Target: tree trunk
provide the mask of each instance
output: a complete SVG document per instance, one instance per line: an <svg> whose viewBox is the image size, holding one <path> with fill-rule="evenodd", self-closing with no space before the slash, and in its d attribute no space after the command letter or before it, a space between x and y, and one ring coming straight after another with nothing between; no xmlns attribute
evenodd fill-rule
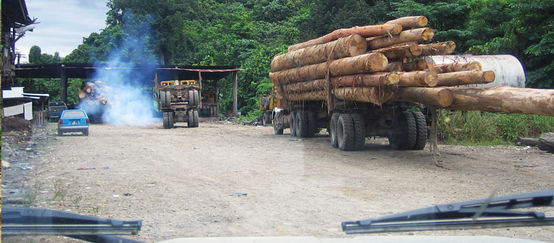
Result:
<svg viewBox="0 0 554 243"><path fill-rule="evenodd" d="M441 73L436 76L438 76L436 80L438 86L452 86L474 84L480 84L493 82L495 78L495 73L492 71L458 71L460 72Z"/></svg>
<svg viewBox="0 0 554 243"><path fill-rule="evenodd" d="M399 35L390 37L386 36L381 38L372 40L368 42L369 49L373 50L390 46L406 42L421 42L433 39L434 33L430 28L417 28L419 29L406 30L401 32Z"/></svg>
<svg viewBox="0 0 554 243"><path fill-rule="evenodd" d="M336 40L342 37L346 37L354 34L358 34L364 37L380 36L388 34L395 35L399 34L402 30L402 25L393 24L391 25L381 25L357 26L350 28L345 28L336 30L328 34L315 39L289 46L288 51L292 51L308 47L313 45L322 44Z"/></svg>
<svg viewBox="0 0 554 243"><path fill-rule="evenodd" d="M418 28L426 26L428 23L428 19L424 16L405 16L407 17L402 17L394 20L390 20L384 24L397 24L401 25L404 29L414 28Z"/></svg>
<svg viewBox="0 0 554 243"><path fill-rule="evenodd" d="M370 52L375 53L381 53L385 55L388 59L402 59L408 57L416 57L421 55L422 53L423 48L417 45L413 44L404 44L402 45L393 46L379 49L377 49Z"/></svg>
<svg viewBox="0 0 554 243"><path fill-rule="evenodd" d="M375 87L395 85L398 84L399 79L399 75L392 73L380 73L378 74L365 74L351 75L331 78L332 86L336 88L341 87ZM285 92L292 93L305 92L312 91L325 90L327 86L327 81L324 79L315 80L306 82L300 82L287 85L284 88Z"/></svg>
<svg viewBox="0 0 554 243"><path fill-rule="evenodd" d="M454 96L454 101L448 108L460 110L476 110L494 112L536 114L550 116L554 116L554 90L550 89L513 88L511 87L496 87L492 88L443 88L451 91Z"/></svg>
<svg viewBox="0 0 554 243"><path fill-rule="evenodd" d="M343 76L355 74L377 72L385 70L388 60L383 54L377 53L371 53L352 57L344 58L332 61L329 64L325 63L316 64L302 67L275 72L270 73L269 76L272 81L284 84L325 78L328 70L331 77Z"/></svg>
<svg viewBox="0 0 554 243"><path fill-rule="evenodd" d="M334 89L332 93L334 94L337 99L348 101L367 102L379 105L381 105L387 101L394 97L395 88L389 87L390 88L380 87L358 87L354 88L348 87L342 88ZM290 99L294 101L323 100L322 101L327 100L327 92L323 90L319 91L315 91L298 93L290 94Z"/></svg>
<svg viewBox="0 0 554 243"><path fill-rule="evenodd" d="M418 46L422 49L422 51L421 55L423 56L438 55L448 55L454 52L456 46L455 42L451 41L446 41L448 42L441 42L429 44L421 45Z"/></svg>
<svg viewBox="0 0 554 243"><path fill-rule="evenodd" d="M399 77L399 86L406 87L432 87L437 85L437 74L433 72L425 71L414 71L412 72L402 72L398 73Z"/></svg>
<svg viewBox="0 0 554 243"><path fill-rule="evenodd" d="M274 72L292 68L321 63L325 62L328 58L333 59L337 59L364 54L367 49L367 43L364 38L359 35L356 34L327 43L316 45L282 54L274 57L271 63L271 70Z"/></svg>
<svg viewBox="0 0 554 243"><path fill-rule="evenodd" d="M474 62L464 63L456 62L450 64L436 65L435 68L436 72L441 73L457 72L462 71L481 71L482 67L480 63L478 62Z"/></svg>
<svg viewBox="0 0 554 243"><path fill-rule="evenodd" d="M453 95L448 89L438 88L407 87L400 87L395 96L394 100L399 101L418 103L440 107L446 107L452 104L453 100Z"/></svg>

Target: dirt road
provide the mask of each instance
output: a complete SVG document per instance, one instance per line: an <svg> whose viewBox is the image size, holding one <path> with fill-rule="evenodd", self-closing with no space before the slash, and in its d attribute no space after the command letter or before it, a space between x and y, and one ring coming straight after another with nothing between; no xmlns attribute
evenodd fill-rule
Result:
<svg viewBox="0 0 554 243"><path fill-rule="evenodd" d="M90 136L55 136L55 124L50 124L48 134L43 136L31 150L23 152L34 156L23 182L29 205L128 220L143 219L143 227L139 235L131 238L148 241L154 241L179 237L212 236L263 236L306 235L325 237L345 237L339 226L341 221L365 219L432 205L487 197L494 191L501 195L554 188L554 155L532 148L509 146L440 146L444 168L435 167L428 151L397 151L389 149L386 140L369 140L364 151L344 152L331 148L326 136L304 139L273 135L272 128L247 126L206 121L197 128L180 127L169 130L161 129L161 124L143 128L119 127L104 125L91 125ZM416 232L417 235L490 235L542 240L554 239L554 227L535 227L469 231ZM11 160L12 166L3 170L3 205L13 196L8 191L16 186L22 157L6 155L12 151L2 151L4 160ZM553 209L546 209L550 216L554 213Z"/></svg>

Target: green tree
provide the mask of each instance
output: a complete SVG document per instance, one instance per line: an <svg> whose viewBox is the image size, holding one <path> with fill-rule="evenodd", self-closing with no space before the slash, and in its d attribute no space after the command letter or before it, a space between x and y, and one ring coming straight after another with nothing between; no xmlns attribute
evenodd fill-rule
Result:
<svg viewBox="0 0 554 243"><path fill-rule="evenodd" d="M41 48L35 45L33 46L32 46L29 52L29 63L32 64L37 64L41 63Z"/></svg>

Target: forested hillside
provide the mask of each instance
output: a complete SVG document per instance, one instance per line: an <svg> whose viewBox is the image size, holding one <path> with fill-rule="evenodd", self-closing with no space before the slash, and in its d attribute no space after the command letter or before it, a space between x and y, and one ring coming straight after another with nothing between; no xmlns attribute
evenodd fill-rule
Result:
<svg viewBox="0 0 554 243"><path fill-rule="evenodd" d="M284 52L289 45L328 33L338 28L382 23L393 18L410 15L423 15L429 18L430 27L435 30L435 41L454 40L457 45L457 53L490 54L508 53L517 56L524 64L527 75L527 87L553 88L554 50L554 0L537 1L503 0L455 0L443 1L421 0L366 1L352 0L341 1L321 0L250 0L229 1L219 0L171 0L157 1L109 0L105 28L99 33L91 33L80 46L61 61L68 63L99 63L104 62L111 51L118 48L124 38L139 33L147 43L145 52L159 63L197 65L237 65L244 69L239 75L239 107L244 113L257 108L257 96L269 92L271 85L268 75L272 56ZM230 82L223 80L222 110L230 108ZM126 59L139 63L144 60L133 60L135 49L124 50ZM145 23L151 24L152 33L144 33L144 28L139 27ZM124 28L123 22L136 27ZM43 58L35 58L30 62L40 62Z"/></svg>

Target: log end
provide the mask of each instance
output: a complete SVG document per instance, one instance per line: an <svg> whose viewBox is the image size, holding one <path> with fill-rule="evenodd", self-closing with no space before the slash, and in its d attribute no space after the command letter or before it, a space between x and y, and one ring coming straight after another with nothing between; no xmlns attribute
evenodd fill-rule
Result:
<svg viewBox="0 0 554 243"><path fill-rule="evenodd" d="M482 70L482 65L478 62L471 62L469 63L468 64L468 70L471 71L471 70L480 71Z"/></svg>
<svg viewBox="0 0 554 243"><path fill-rule="evenodd" d="M396 73L389 73L386 78L387 82L387 85L398 85L400 78L400 76Z"/></svg>
<svg viewBox="0 0 554 243"><path fill-rule="evenodd" d="M411 55L411 57L416 57L421 55L423 51L423 48L417 45L412 45L409 47L409 51Z"/></svg>
<svg viewBox="0 0 554 243"><path fill-rule="evenodd" d="M416 19L416 25L419 27L423 27L427 25L428 23L428 18L424 16L417 16Z"/></svg>
<svg viewBox="0 0 554 243"><path fill-rule="evenodd" d="M452 92L446 89L442 89L444 90L440 90L437 95L438 95L438 105L442 106L440 107L445 107L450 106L453 102L453 96Z"/></svg>
<svg viewBox="0 0 554 243"><path fill-rule="evenodd" d="M360 36L362 35L355 34L350 37L349 43L350 42L348 46L349 46L348 53L349 51L350 56L355 56L363 54L367 51L367 42L364 37Z"/></svg>
<svg viewBox="0 0 554 243"><path fill-rule="evenodd" d="M403 28L402 25L398 24L393 24L393 25L390 31L388 32L393 35L397 35L401 33Z"/></svg>
<svg viewBox="0 0 554 243"><path fill-rule="evenodd" d="M493 82L495 79L495 73L492 71L484 71L482 76L484 81L488 83Z"/></svg>
<svg viewBox="0 0 554 243"><path fill-rule="evenodd" d="M426 85L430 87L434 87L437 86L438 82L437 76L438 77L437 73L433 72L427 72L424 77L424 81Z"/></svg>
<svg viewBox="0 0 554 243"><path fill-rule="evenodd" d="M427 41L432 39L434 37L434 33L432 29L430 28L425 28L425 30L423 32L422 37L423 41Z"/></svg>
<svg viewBox="0 0 554 243"><path fill-rule="evenodd" d="M366 60L365 66L366 66L365 70L375 72L382 71L386 70L388 64L388 60L386 56L380 53L370 53L367 59Z"/></svg>

